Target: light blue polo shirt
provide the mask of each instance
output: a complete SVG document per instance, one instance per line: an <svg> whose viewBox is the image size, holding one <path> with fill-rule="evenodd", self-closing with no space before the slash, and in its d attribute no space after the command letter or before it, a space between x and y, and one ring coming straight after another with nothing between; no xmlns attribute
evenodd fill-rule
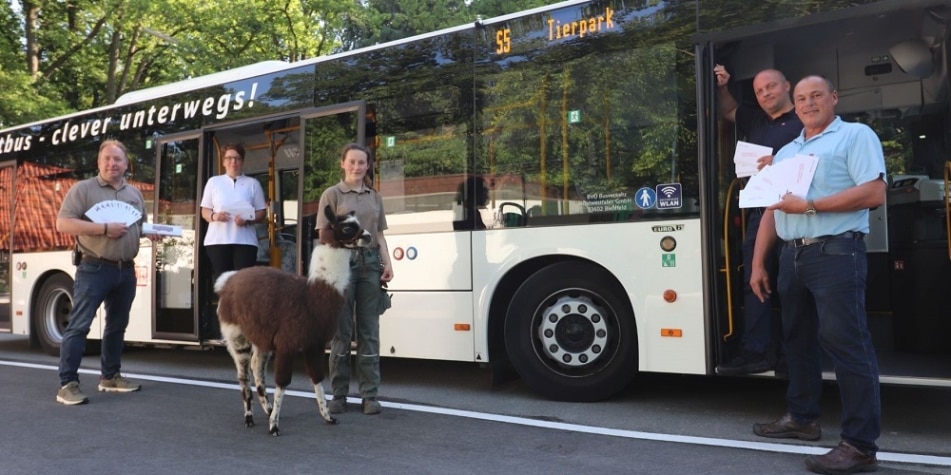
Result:
<svg viewBox="0 0 951 475"><path fill-rule="evenodd" d="M815 200L838 193L848 188L879 179L885 181L886 170L881 142L873 130L864 124L844 122L837 115L832 123L821 133L806 140L802 134L777 152L774 158L775 163L799 154L819 157L817 168L806 198ZM850 231L869 233L869 209L850 212L820 212L814 216L799 214L788 214L778 210L774 211L777 233L780 239L787 240L834 235Z"/></svg>

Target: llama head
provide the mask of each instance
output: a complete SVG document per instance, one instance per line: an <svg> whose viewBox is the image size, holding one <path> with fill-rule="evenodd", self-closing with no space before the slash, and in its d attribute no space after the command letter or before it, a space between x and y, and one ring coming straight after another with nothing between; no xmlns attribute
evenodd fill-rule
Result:
<svg viewBox="0 0 951 475"><path fill-rule="evenodd" d="M320 238L321 244L328 245L333 247L354 248L367 247L371 241L371 236L369 232L362 227L354 212L339 215L335 214L330 205L325 206L324 213L328 220L328 228L320 233Z"/></svg>

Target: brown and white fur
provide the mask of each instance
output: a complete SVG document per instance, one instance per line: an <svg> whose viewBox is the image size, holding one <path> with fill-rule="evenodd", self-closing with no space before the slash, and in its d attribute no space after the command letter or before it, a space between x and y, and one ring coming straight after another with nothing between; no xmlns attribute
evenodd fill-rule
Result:
<svg viewBox="0 0 951 475"><path fill-rule="evenodd" d="M293 357L303 352L306 370L313 385L320 414L326 423L335 424L336 420L330 416L322 386L326 364L325 350L327 342L334 336L350 277L350 248L368 246L371 237L360 225L353 213L337 216L328 205L324 211L332 227L321 232L321 245L314 247L307 278L269 267L251 267L222 274L215 283L215 291L219 296L218 315L222 336L235 363L243 400L246 426L253 427L252 398L248 380L249 363L253 370L258 400L269 417L269 434L278 436L281 407L286 388L291 381ZM268 352L273 352L275 389L273 409L268 401L264 377Z"/></svg>

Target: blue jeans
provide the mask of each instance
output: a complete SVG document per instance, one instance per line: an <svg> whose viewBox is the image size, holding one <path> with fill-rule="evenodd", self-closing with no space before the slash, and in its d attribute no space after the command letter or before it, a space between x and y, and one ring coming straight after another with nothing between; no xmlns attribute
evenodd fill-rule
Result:
<svg viewBox="0 0 951 475"><path fill-rule="evenodd" d="M73 292L73 306L61 345L59 372L61 386L73 381L79 381L78 370L85 350L87 337L96 312L101 304L105 303L106 323L101 344L101 374L104 379L111 379L120 370L125 331L129 321L130 309L136 293L136 275L133 267L119 268L108 264L98 263L82 262L77 268Z"/></svg>
<svg viewBox="0 0 951 475"><path fill-rule="evenodd" d="M747 231L743 244L744 286L744 332L742 338L742 347L749 351L762 354L771 348L773 340L773 313L772 309L776 293L764 301L760 301L749 286L755 240L763 210L759 208L755 208L748 211ZM771 289L776 289L776 281L778 273L778 260L779 246L766 256L765 268L770 281Z"/></svg>
<svg viewBox="0 0 951 475"><path fill-rule="evenodd" d="M355 319L357 347L355 372L359 383L360 396L364 398L376 398L380 382L379 357L379 300L381 293L381 282L382 266L378 249L351 250L350 268L351 274L344 305L338 320L338 330L332 341L329 362L332 393L335 397L348 395L351 373L350 351Z"/></svg>
<svg viewBox="0 0 951 475"><path fill-rule="evenodd" d="M861 450L873 453L878 450L876 443L881 431L881 409L878 365L867 324L865 301L867 270L866 247L864 240L840 237L798 248L787 246L782 251L778 284L782 306L784 344L788 365L789 383L786 396L789 412L796 421L802 423L818 419L820 415L820 401L822 389L821 360L823 351L831 357L841 398L841 438Z"/></svg>

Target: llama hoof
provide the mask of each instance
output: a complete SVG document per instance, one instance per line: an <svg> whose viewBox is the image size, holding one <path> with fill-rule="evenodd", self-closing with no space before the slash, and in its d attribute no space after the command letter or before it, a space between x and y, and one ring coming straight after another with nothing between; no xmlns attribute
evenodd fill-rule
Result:
<svg viewBox="0 0 951 475"><path fill-rule="evenodd" d="M280 436L279 428L276 426L269 428L269 435L276 436L274 437Z"/></svg>
<svg viewBox="0 0 951 475"><path fill-rule="evenodd" d="M338 420L336 418L330 417L329 419L325 419L325 424L330 425L334 425L338 424Z"/></svg>
<svg viewBox="0 0 951 475"><path fill-rule="evenodd" d="M254 427L255 423L254 424L253 418L249 417L248 416L245 420L245 424L247 428L251 428Z"/></svg>

